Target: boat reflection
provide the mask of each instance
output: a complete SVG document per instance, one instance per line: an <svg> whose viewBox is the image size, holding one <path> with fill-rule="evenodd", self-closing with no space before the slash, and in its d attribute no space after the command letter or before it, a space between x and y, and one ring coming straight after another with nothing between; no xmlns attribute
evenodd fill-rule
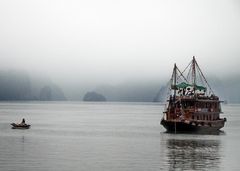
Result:
<svg viewBox="0 0 240 171"><path fill-rule="evenodd" d="M218 140L209 140L189 139L169 139L167 142L167 160L169 168L169 170L210 170L214 169L214 170L218 169L221 161L220 160L221 158L219 152L220 141Z"/></svg>
<svg viewBox="0 0 240 171"><path fill-rule="evenodd" d="M170 134L185 134L200 135L226 135L226 133L224 131L220 130L216 130L214 131L204 131L200 132L202 131L196 132L183 132L185 131L179 132L179 131L175 133L176 132L171 132L167 131L163 133Z"/></svg>

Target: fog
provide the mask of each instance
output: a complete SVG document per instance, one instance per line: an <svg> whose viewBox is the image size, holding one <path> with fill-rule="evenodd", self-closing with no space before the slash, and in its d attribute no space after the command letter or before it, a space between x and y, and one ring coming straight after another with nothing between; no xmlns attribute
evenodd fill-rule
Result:
<svg viewBox="0 0 240 171"><path fill-rule="evenodd" d="M221 77L239 73L240 43L240 2L236 0L169 0L123 0L119 1L101 0L76 1L72 0L44 0L38 1L26 0L22 1L16 0L0 0L0 64L1 70L24 70L30 73L38 73L50 77L53 81L66 87L77 83L83 85L118 84L132 80L158 80L170 77L173 65L176 62L182 70L190 61L194 54L204 72Z"/></svg>

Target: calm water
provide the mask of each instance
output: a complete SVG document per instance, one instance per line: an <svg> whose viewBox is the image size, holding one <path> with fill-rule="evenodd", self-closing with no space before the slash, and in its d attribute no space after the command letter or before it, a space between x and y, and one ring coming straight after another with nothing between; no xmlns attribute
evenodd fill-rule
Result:
<svg viewBox="0 0 240 171"><path fill-rule="evenodd" d="M162 113L162 105L151 103L100 103L56 102L32 102L14 103L0 102L0 171L15 170L19 171L58 170L66 171L81 170L162 170L239 170L240 166L240 105L223 105L224 115L228 120L223 130L226 132L219 135L210 135L166 134L164 129L159 123ZM10 122L20 122L23 117L33 126L28 130L15 130L10 127Z"/></svg>

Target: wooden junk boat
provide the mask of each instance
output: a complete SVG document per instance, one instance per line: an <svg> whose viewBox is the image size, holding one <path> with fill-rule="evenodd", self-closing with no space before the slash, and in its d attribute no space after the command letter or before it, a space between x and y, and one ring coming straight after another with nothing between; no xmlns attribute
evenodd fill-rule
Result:
<svg viewBox="0 0 240 171"><path fill-rule="evenodd" d="M175 64L174 66L173 73L171 79L169 83L169 95L165 109L163 113L163 117L160 123L165 127L168 132L211 132L220 130L224 125L226 121L226 118L220 118L221 108L219 97L214 94L212 90L202 72L194 56L192 60L182 73ZM186 75L185 72L188 68L188 72Z"/></svg>

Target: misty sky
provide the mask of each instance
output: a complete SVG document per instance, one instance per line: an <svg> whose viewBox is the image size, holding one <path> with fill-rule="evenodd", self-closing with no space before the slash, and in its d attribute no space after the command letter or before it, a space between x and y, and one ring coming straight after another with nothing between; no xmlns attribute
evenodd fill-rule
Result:
<svg viewBox="0 0 240 171"><path fill-rule="evenodd" d="M239 72L240 64L240 1L236 0L120 0L65 0L43 0L39 1L27 0L0 0L0 64L1 70L10 69L23 69L30 72L39 72L47 75L55 81L86 82L114 83L134 79L153 79L170 77L174 62L178 63L180 68L184 68L190 61L194 54L203 71L220 76Z"/></svg>

